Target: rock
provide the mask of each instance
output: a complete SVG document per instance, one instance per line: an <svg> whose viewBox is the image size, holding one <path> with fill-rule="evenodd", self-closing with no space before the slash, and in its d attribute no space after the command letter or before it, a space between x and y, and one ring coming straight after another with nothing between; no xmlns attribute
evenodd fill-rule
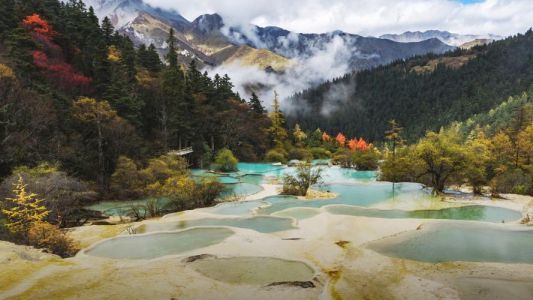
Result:
<svg viewBox="0 0 533 300"><path fill-rule="evenodd" d="M199 254L201 255L196 255L188 257L184 259L183 258L183 262L187 263L191 263L195 261L200 260L211 258L216 258L216 256L215 255L205 254Z"/></svg>
<svg viewBox="0 0 533 300"><path fill-rule="evenodd" d="M282 282L275 282L268 285L268 286L272 287L273 286L290 286L304 288L314 288L316 287L314 283L311 281L286 281Z"/></svg>

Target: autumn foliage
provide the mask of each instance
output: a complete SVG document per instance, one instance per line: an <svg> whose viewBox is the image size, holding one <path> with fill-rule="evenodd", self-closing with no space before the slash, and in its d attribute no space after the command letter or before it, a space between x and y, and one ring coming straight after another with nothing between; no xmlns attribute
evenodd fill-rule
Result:
<svg viewBox="0 0 533 300"><path fill-rule="evenodd" d="M53 42L53 37L57 35L50 24L44 20L37 14L34 14L26 17L23 21L23 25L30 33L34 42L38 45L39 49L32 52L33 62L35 66L46 71L47 77L53 80L59 85L64 88L79 87L86 87L90 84L91 79L78 72L69 64L65 60L61 48Z"/></svg>
<svg viewBox="0 0 533 300"><path fill-rule="evenodd" d="M338 133L337 137L336 135L336 139L337 143L341 146L344 146L346 141L346 137L342 133Z"/></svg>
<svg viewBox="0 0 533 300"><path fill-rule="evenodd" d="M322 141L324 142L328 142L332 139L331 138L325 131L322 135Z"/></svg>

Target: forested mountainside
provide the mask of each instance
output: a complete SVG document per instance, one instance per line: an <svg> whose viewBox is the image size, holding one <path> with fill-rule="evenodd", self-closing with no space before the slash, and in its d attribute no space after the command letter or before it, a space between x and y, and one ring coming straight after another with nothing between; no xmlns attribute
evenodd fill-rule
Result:
<svg viewBox="0 0 533 300"><path fill-rule="evenodd" d="M263 157L265 150L270 147L266 129L271 124L258 99L248 103L232 90L232 83L228 76L201 74L193 63L185 67L177 60L176 41L172 32L167 38L169 52L164 65L153 47L140 46L137 50L130 39L116 33L108 19L100 23L92 9L88 9L81 1L35 0L0 0L0 153L0 177L9 174L13 167L22 165L33 166L44 161L60 164L63 170L79 178L97 182L100 188L105 189L120 155L138 159L154 157L175 149L193 145L194 149L190 163L199 164L214 151L226 147L231 149L239 158L252 161Z"/></svg>
<svg viewBox="0 0 533 300"><path fill-rule="evenodd" d="M382 139L389 120L394 119L405 127L405 137L412 141L423 135L426 130L435 130L454 121L463 121L475 114L486 112L506 100L511 95L519 94L528 89L533 82L533 30L485 46L475 47L469 50L459 50L442 55L428 55L394 63L374 69L350 74L297 94L288 100L291 108L288 120L290 124L298 123L305 129L320 127L324 130L334 132L344 132L349 135L367 137L371 140L378 141Z"/></svg>

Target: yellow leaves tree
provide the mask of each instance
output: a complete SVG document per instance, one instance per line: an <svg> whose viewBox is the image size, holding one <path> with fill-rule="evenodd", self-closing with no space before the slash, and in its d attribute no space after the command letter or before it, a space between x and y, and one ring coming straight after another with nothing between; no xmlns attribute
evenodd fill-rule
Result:
<svg viewBox="0 0 533 300"><path fill-rule="evenodd" d="M296 142L296 145L299 147L303 147L303 143L307 138L307 136L305 132L301 130L300 125L298 124L296 124L293 131L293 135Z"/></svg>
<svg viewBox="0 0 533 300"><path fill-rule="evenodd" d="M518 145L519 151L522 156L524 159L524 164L527 165L531 165L531 156L533 156L533 124L527 127L521 131L518 135Z"/></svg>
<svg viewBox="0 0 533 300"><path fill-rule="evenodd" d="M8 204L6 208L2 209L2 213L6 216L7 220L6 228L13 234L21 234L26 238L30 229L35 223L44 221L43 220L49 213L46 207L42 205L43 200L37 198L36 194L27 192L22 176L19 176L19 179L13 191L15 195L14 198L6 198Z"/></svg>
<svg viewBox="0 0 533 300"><path fill-rule="evenodd" d="M105 176L106 166L104 158L104 144L105 140L104 131L107 126L117 117L116 111L111 108L110 104L106 101L98 101L92 98L82 97L73 104L72 113L77 120L92 127L96 130L96 134L98 158L98 169L99 169L97 181L98 185L101 190L104 190L105 184Z"/></svg>

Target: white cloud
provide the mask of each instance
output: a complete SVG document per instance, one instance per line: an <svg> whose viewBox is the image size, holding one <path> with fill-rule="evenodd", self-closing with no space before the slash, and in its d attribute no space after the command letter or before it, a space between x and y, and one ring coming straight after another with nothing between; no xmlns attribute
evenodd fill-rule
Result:
<svg viewBox="0 0 533 300"><path fill-rule="evenodd" d="M337 29L352 33L375 36L387 33L399 33L407 31L434 29L445 30L458 33L489 34L508 35L525 31L532 25L533 15L533 0L486 0L480 3L470 4L462 4L458 1L446 0L294 0L222 0L144 0L149 4L165 8L173 8L189 19L193 19L202 14L216 12L222 15L227 23L232 25L253 24L263 26L274 25L293 31L318 33L332 31Z"/></svg>

